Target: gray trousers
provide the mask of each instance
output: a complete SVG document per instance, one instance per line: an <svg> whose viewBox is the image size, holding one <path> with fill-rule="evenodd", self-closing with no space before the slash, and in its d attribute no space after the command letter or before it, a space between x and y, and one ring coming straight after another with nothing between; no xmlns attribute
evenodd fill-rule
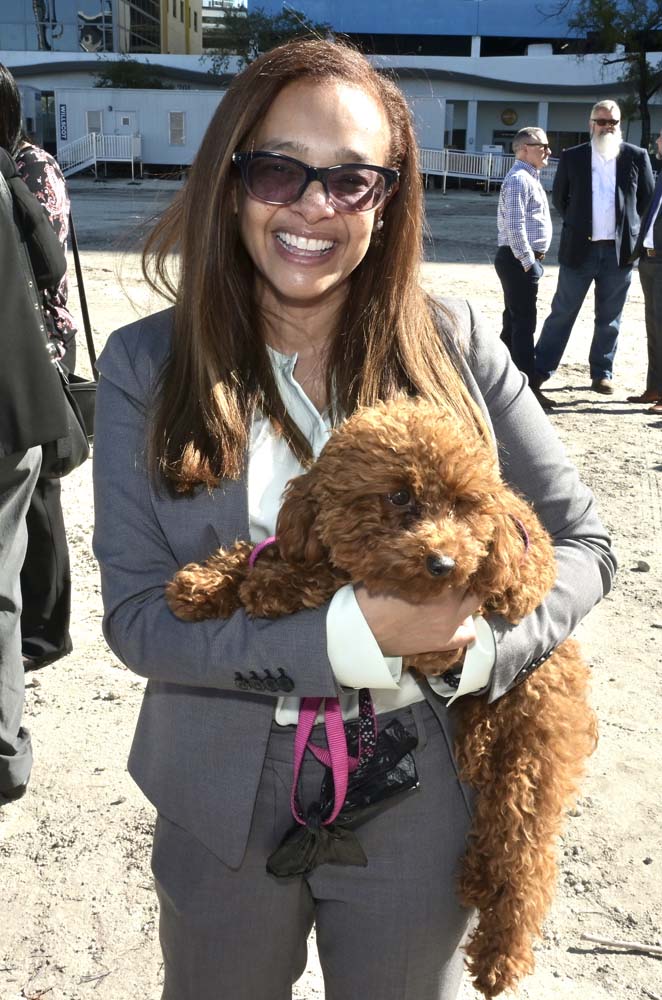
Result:
<svg viewBox="0 0 662 1000"><path fill-rule="evenodd" d="M264 862L293 824L288 805L292 778L293 729L273 726L245 858L239 870L231 870L186 831L160 815L157 820L152 863L160 905L160 937L164 960L165 985L161 1000L290 1000L292 985L306 968L306 939L314 923L327 1000L456 1000L461 986L463 955L458 949L472 916L455 898L454 882L470 821L469 806L451 763L446 738L430 708L424 703L396 713L409 730L418 732L419 744L415 753L421 785L356 830L369 861L367 868L323 865L306 877L281 880L267 874ZM300 786L303 803L317 800L323 768L307 753Z"/></svg>
<svg viewBox="0 0 662 1000"><path fill-rule="evenodd" d="M656 391L662 396L662 255L655 257L641 256L639 263L639 272L645 303L645 316L647 339L647 349L648 363L646 389Z"/></svg>
<svg viewBox="0 0 662 1000"><path fill-rule="evenodd" d="M20 575L27 544L26 514L41 462L41 447L34 447L27 451L0 458L0 795L28 782L32 764L32 753L29 733L21 726L24 698L24 672L21 649L21 600Z"/></svg>

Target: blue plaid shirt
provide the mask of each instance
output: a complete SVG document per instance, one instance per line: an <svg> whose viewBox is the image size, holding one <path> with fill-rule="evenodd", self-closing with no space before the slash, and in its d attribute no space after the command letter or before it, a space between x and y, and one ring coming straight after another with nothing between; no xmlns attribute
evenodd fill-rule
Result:
<svg viewBox="0 0 662 1000"><path fill-rule="evenodd" d="M499 199L497 221L499 246L509 246L524 268L534 263L534 251L545 253L550 246L552 234L552 226L547 196L539 180L539 172L531 165L518 159L504 178Z"/></svg>

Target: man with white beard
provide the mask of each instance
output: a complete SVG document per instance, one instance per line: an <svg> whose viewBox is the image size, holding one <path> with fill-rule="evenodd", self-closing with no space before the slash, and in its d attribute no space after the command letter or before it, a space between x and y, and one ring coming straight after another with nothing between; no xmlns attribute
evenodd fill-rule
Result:
<svg viewBox="0 0 662 1000"><path fill-rule="evenodd" d="M649 157L644 149L622 141L619 105L606 99L593 106L589 121L591 141L562 151L553 185L552 200L563 221L558 257L560 265L557 288L535 350L535 372L531 384L536 391L555 372L566 348L574 323L591 284L595 281L595 309L594 332L588 358L592 391L606 395L613 394L613 365L622 314L632 276L631 258L640 228L640 219L652 196L654 184Z"/></svg>

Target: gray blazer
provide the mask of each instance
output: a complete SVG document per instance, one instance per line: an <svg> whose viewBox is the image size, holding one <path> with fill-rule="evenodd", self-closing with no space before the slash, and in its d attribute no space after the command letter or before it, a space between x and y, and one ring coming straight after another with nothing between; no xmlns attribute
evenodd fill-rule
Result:
<svg viewBox="0 0 662 1000"><path fill-rule="evenodd" d="M212 492L202 488L192 497L174 498L154 490L145 462L146 419L159 370L168 352L173 313L167 310L118 330L110 338L99 362L94 458L96 521L93 546L101 568L105 637L113 652L131 669L148 680L129 762L129 771L154 806L169 819L188 830L231 868L241 865L277 695L235 689L234 673L283 668L294 682L294 696L334 696L338 689L326 654L325 607L275 620L249 620L241 610L228 619L189 624L173 617L164 600L164 583L186 562L205 559L215 548L249 536L246 480L226 481ZM466 385L494 430L505 479L530 499L555 541L559 580L545 602L516 628L496 617L490 619L498 647L489 697L498 698L534 663L545 658L609 589L615 566L609 539L597 515L591 493L580 481L552 428L496 334L482 331L467 305L455 305ZM448 730L444 701L424 685L426 697ZM455 767L451 754L441 766Z"/></svg>

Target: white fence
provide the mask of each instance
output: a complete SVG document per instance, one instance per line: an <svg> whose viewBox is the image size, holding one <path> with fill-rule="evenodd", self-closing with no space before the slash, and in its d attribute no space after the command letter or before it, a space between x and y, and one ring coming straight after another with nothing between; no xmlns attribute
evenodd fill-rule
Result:
<svg viewBox="0 0 662 1000"><path fill-rule="evenodd" d="M97 133L90 133L58 149L58 160L65 177L93 166L96 174L97 162L130 162L132 175L134 178L134 165L139 162L142 174L142 143L140 135L120 135Z"/></svg>
<svg viewBox="0 0 662 1000"><path fill-rule="evenodd" d="M515 161L515 156L490 153L470 153L454 150L420 149L420 171L425 176L442 176L444 193L448 177L482 181L488 191L492 183L500 183ZM98 133L90 133L58 149L58 161L66 177L93 166L96 174L97 162L129 162L134 177L134 164L139 163L142 176L142 140L140 135L121 135ZM541 181L545 190L551 190L558 160L552 160L541 172Z"/></svg>
<svg viewBox="0 0 662 1000"><path fill-rule="evenodd" d="M486 190L489 190L491 184L502 180L515 162L515 156L491 153L470 153L454 150L442 150L420 149L420 170L425 175L443 176L443 190L446 191L446 181L449 176L464 179L480 180L485 183ZM558 160L550 160L548 164L541 172L541 181L545 190L551 190Z"/></svg>

